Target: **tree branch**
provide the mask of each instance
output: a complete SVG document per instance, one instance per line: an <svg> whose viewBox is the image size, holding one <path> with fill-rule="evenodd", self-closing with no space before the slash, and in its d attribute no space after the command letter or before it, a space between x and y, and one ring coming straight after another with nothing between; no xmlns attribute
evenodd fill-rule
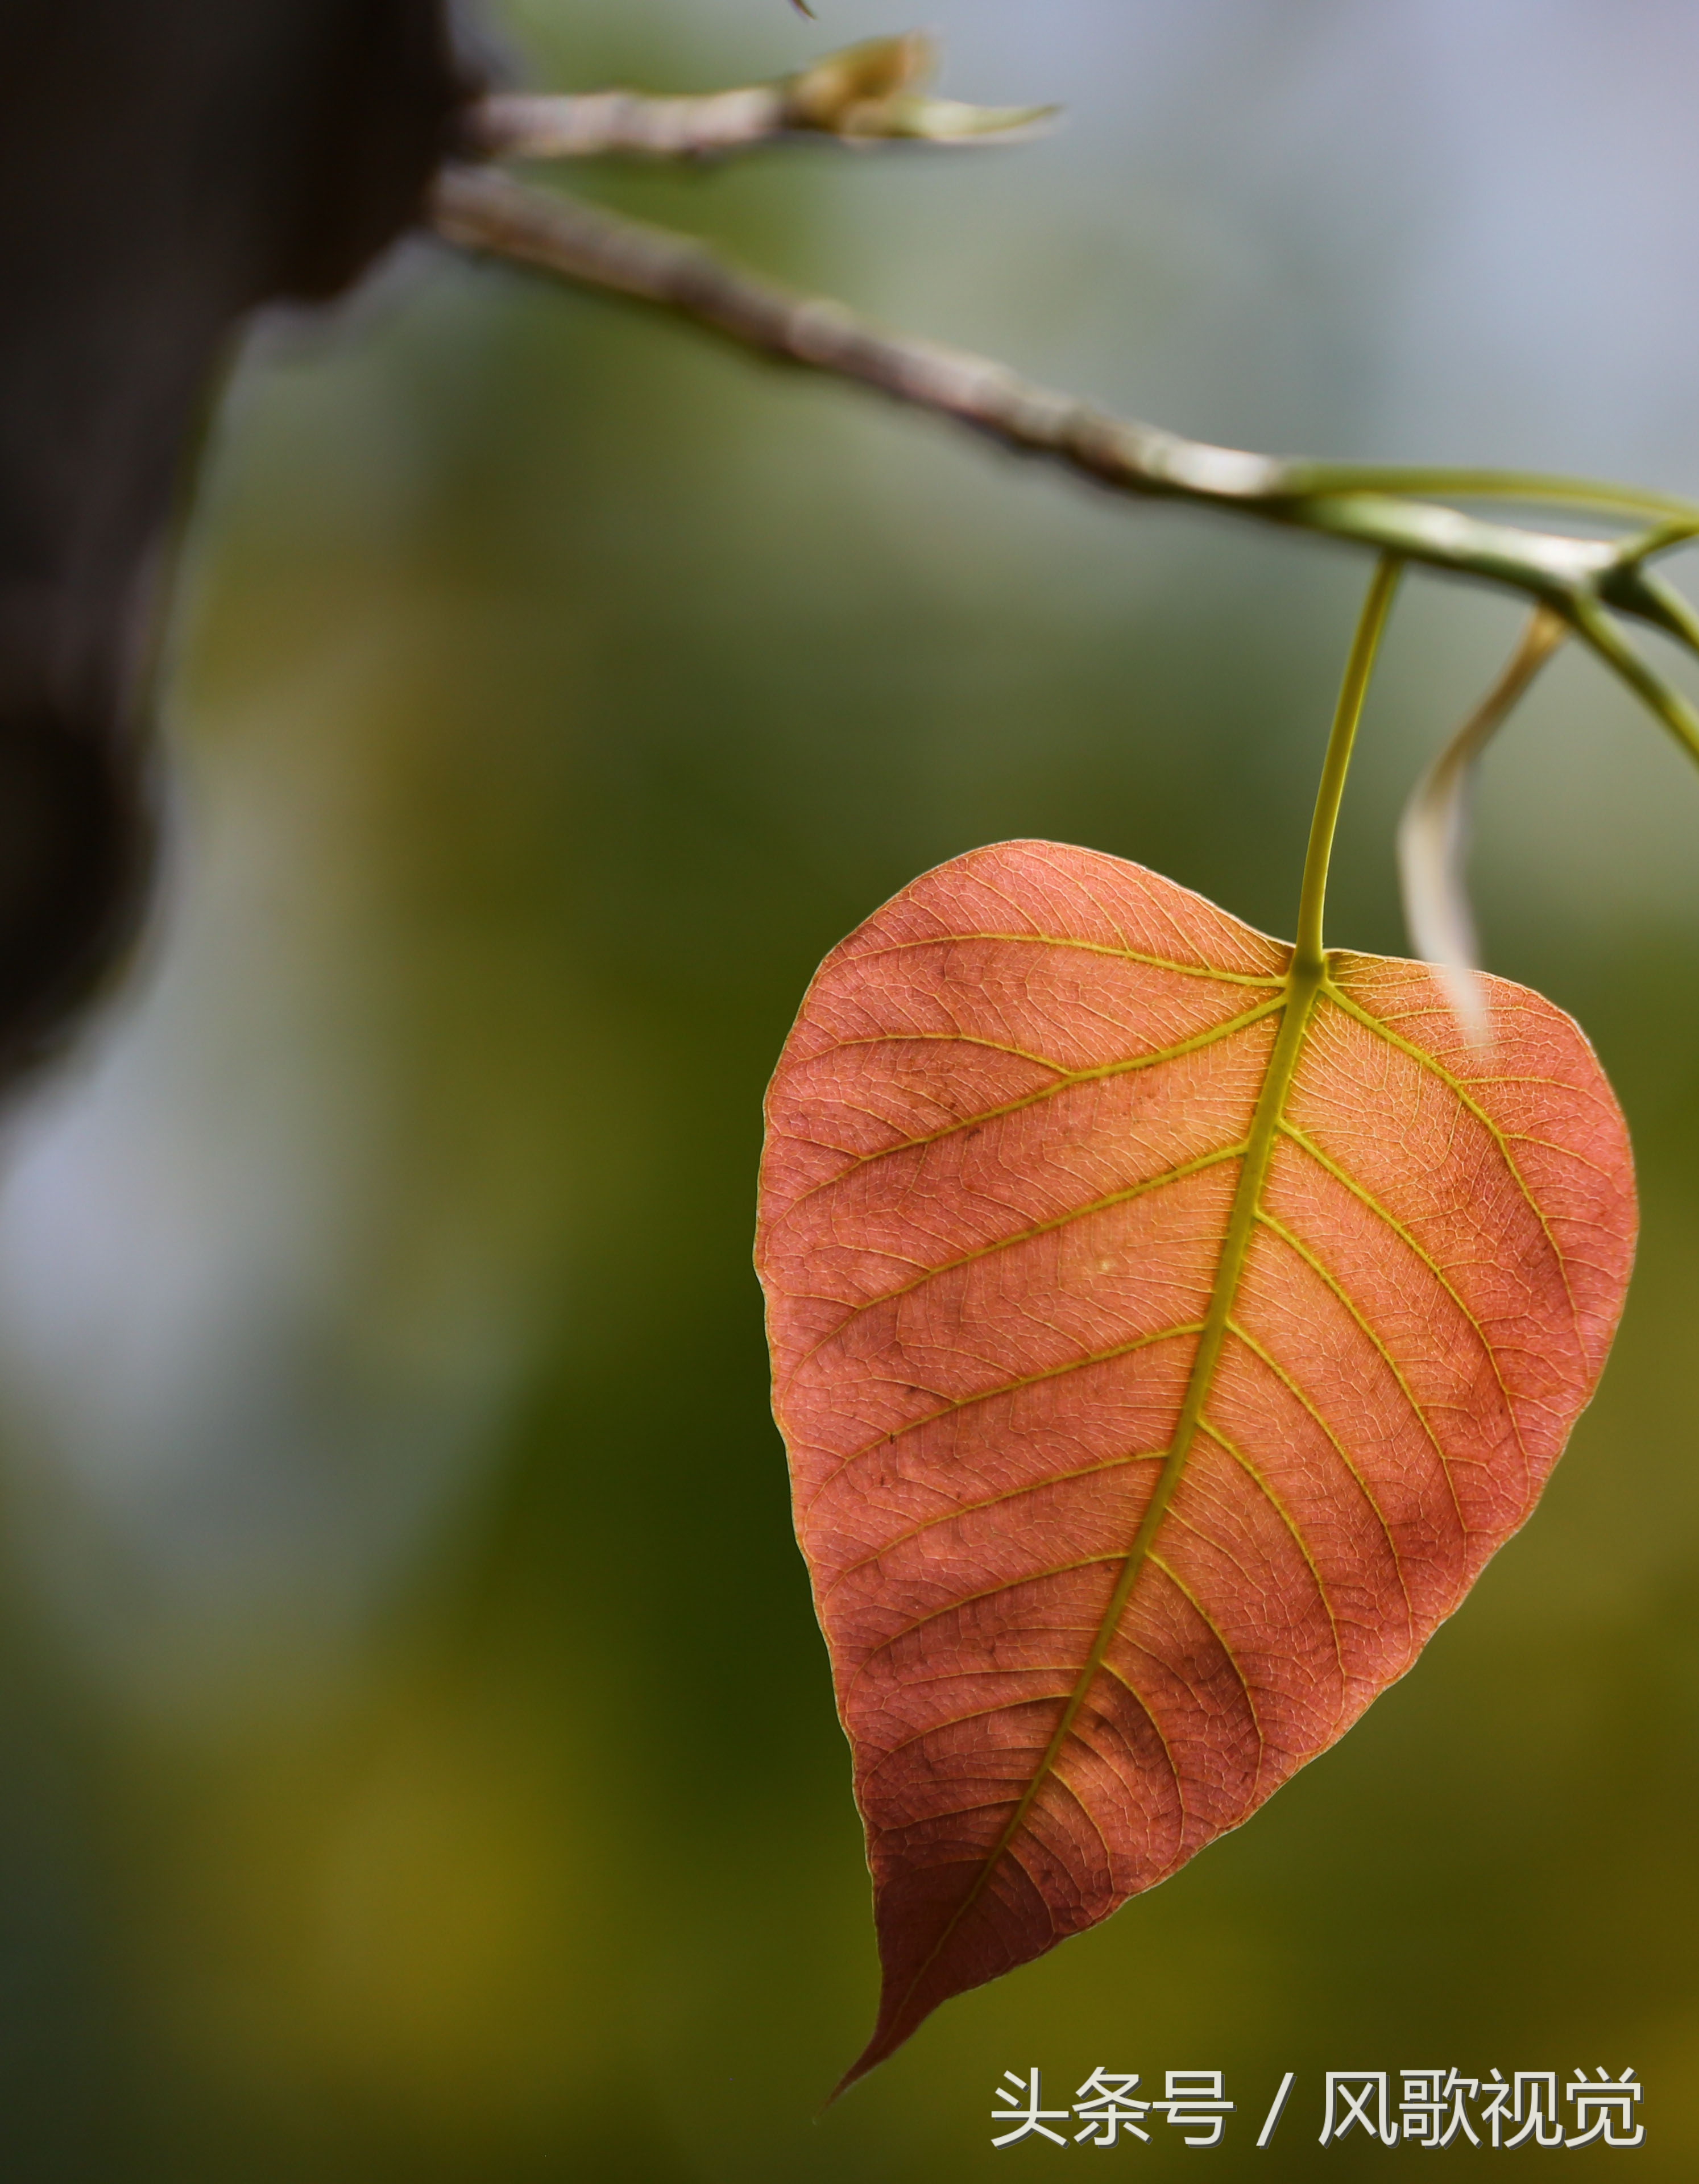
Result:
<svg viewBox="0 0 1699 2184"><path fill-rule="evenodd" d="M1178 499L1332 538L1519 593L1563 617L1695 758L1699 758L1699 715L1627 644L1610 610L1646 621L1699 655L1699 623L1684 601L1644 569L1646 560L1699 532L1699 506L1631 488L1506 472L1372 471L1278 458L1185 439L1150 425L1119 419L1083 400L1025 379L1000 363L952 347L879 328L839 303L791 289L744 269L701 241L556 193L532 190L491 169L454 164L438 176L429 209L435 228L450 243L666 309L769 358L872 388L895 401L961 423L1011 451L1047 460L1105 488L1145 498ZM1595 521L1602 515L1656 519L1652 526L1616 538L1568 535L1479 517L1418 496L1428 491L1489 501L1564 503Z"/></svg>

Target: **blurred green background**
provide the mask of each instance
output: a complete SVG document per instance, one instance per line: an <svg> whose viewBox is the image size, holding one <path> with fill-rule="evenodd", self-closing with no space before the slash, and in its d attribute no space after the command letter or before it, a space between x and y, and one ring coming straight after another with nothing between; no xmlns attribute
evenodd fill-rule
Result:
<svg viewBox="0 0 1699 2184"><path fill-rule="evenodd" d="M1326 2067L1638 2070L1648 2181L1691 2177L1699 2159L1699 1503L1693 1328L1699 1315L1699 782L1587 665L1561 661L1491 760L1474 861L1490 961L1572 1008L1597 1042L1631 1118L1646 1198L1642 1259L1613 1366L1539 1513L1409 1678L1245 1830L1088 1937L946 2011L840 2108L817 2109L871 2022L876 1968L856 1821L771 1422L750 1239L761 1090L810 972L825 950L917 871L979 842L1048 834L1146 861L1270 930L1289 933L1313 773L1364 568L1340 552L1096 496L855 396L752 365L682 329L417 247L335 320L260 329L215 421L168 669L172 875L139 975L72 1065L15 1120L0 1218L6 1557L0 1610L0 2170L30 2184L527 2184L544 2179L906 2184L1083 2164L1087 2148L989 2148L992 2086L1012 2068L1066 2095L1093 2068L1221 2067L1241 2109L1221 2149L1126 2146L1141 2170L1357 2179L1431 2153L1314 2142ZM1540 465L1699 491L1698 20L1679 6L1568 0L933 0L959 96L1068 103L1065 133L999 156L775 156L709 175L599 175L587 187L905 323L1212 439L1350 457ZM1345 816L1329 937L1400 950L1390 833L1407 786L1509 644L1506 603L1418 579L1401 604ZM546 85L735 83L899 22L858 0L822 0L817 28L773 0L515 0L497 26L512 65ZM1254 2126L1285 2069L1300 2087L1271 2149Z"/></svg>

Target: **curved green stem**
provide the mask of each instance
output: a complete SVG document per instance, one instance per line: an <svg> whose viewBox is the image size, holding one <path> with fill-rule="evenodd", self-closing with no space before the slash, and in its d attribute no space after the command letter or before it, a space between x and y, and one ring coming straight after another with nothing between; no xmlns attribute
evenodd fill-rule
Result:
<svg viewBox="0 0 1699 2184"><path fill-rule="evenodd" d="M1618 611L1630 614L1677 641L1688 651L1699 657L1699 619L1690 603L1657 572L1646 569L1635 561L1625 560L1622 566L1609 573L1597 588L1597 598Z"/></svg>
<svg viewBox="0 0 1699 2184"><path fill-rule="evenodd" d="M1640 488L1566 476L1457 467L1356 465L1300 460L1288 465L1293 489L1306 495L1372 493L1489 500L1508 504L1552 504L1614 513L1659 515L1669 519L1672 531L1699 518L1699 507L1685 499Z"/></svg>
<svg viewBox="0 0 1699 2184"><path fill-rule="evenodd" d="M1699 762L1699 715L1684 695L1663 680L1625 639L1607 611L1595 600L1583 596L1569 602L1565 610L1567 617L1591 649L1651 710L1691 758Z"/></svg>
<svg viewBox="0 0 1699 2184"><path fill-rule="evenodd" d="M1358 621L1339 698L1317 796L1302 880L1292 973L1295 980L1319 980L1323 967L1323 922L1327 880L1339 812L1356 733L1373 666L1402 570L1401 558L1388 554L1379 560Z"/></svg>

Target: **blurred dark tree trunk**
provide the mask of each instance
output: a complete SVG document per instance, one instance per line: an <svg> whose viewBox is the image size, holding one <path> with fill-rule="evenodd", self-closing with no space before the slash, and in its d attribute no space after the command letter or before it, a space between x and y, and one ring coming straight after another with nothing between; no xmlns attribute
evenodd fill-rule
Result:
<svg viewBox="0 0 1699 2184"><path fill-rule="evenodd" d="M438 0L0 0L0 1084L53 1046L130 936L145 889L149 839L147 753L137 713L164 550L211 385L242 315L270 298L325 298L345 287L415 219L425 184L448 142L465 90Z"/></svg>

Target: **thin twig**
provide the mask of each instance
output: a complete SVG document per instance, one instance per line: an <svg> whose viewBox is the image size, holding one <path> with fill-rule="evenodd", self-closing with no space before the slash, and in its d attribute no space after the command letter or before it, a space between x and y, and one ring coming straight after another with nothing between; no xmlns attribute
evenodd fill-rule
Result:
<svg viewBox="0 0 1699 2184"><path fill-rule="evenodd" d="M1004 145L1037 132L1056 116L1056 108L987 108L927 96L922 88L937 63L934 43L918 32L875 40L829 55L804 70L753 86L705 95L658 97L623 90L567 96L493 93L472 105L464 124L470 148L489 157L543 159L613 157L707 160L784 142L829 141L855 148L905 140L949 146Z"/></svg>
<svg viewBox="0 0 1699 2184"><path fill-rule="evenodd" d="M1072 398L1044 388L993 361L925 339L885 332L838 303L789 289L741 269L699 241L553 192L529 189L492 170L452 165L437 179L431 213L438 232L458 247L527 264L584 286L664 307L773 359L870 386L900 402L950 417L1022 452L1049 455L1105 483L1145 493L1259 504L1279 500L1286 469L1278 460L1181 439L1153 427L1122 423Z"/></svg>

